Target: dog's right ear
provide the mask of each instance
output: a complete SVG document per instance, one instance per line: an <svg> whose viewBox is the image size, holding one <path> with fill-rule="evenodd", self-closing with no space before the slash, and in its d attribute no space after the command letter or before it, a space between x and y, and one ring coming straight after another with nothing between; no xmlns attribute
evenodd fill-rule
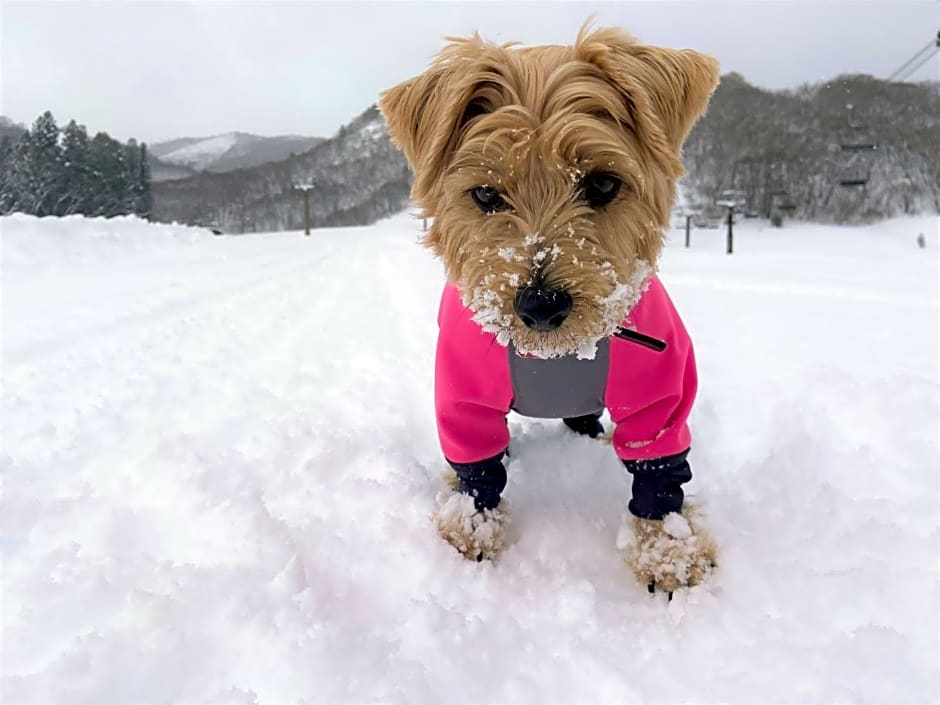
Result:
<svg viewBox="0 0 940 705"><path fill-rule="evenodd" d="M440 82L442 71L433 69L384 91L380 96L379 107L386 121L391 139L404 153L413 171L418 161L418 154L424 151L422 148L429 137L426 130L422 130L422 118Z"/></svg>
<svg viewBox="0 0 940 705"><path fill-rule="evenodd" d="M403 151L414 174L412 195L418 205L426 209L431 208L440 187L441 178L457 146L461 128L475 113L474 93L477 82L474 77L476 62L486 45L478 35L466 38L448 38L449 44L441 52L427 71L382 93L379 102L379 107L385 118L392 141Z"/></svg>
<svg viewBox="0 0 940 705"><path fill-rule="evenodd" d="M385 118L391 139L403 152L414 174L413 196L421 205L439 182L456 137L449 117L448 96L451 92L448 77L452 70L449 66L435 65L427 71L384 92L380 96L379 107Z"/></svg>

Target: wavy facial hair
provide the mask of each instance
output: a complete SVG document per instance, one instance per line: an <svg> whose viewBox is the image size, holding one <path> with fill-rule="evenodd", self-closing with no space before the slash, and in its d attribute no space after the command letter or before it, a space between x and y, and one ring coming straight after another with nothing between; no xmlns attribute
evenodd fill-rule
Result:
<svg viewBox="0 0 940 705"><path fill-rule="evenodd" d="M583 28L572 46L519 47L489 43L476 36L450 40L426 72L383 93L380 104L393 140L402 148L415 175L411 197L432 224L424 241L443 261L449 279L457 284L476 321L503 344L513 343L518 352L544 358L570 354L592 358L597 341L612 334L637 303L658 262L678 179L684 174L679 157L686 135L704 110L718 80L718 62L702 54L642 45L621 30ZM527 329L512 306L520 289L537 282L548 289L564 289L572 298L571 312L559 328L545 332ZM586 178L610 178L622 184L611 202L593 208L585 196ZM481 209L471 194L482 186L499 193L502 205L490 213Z"/></svg>

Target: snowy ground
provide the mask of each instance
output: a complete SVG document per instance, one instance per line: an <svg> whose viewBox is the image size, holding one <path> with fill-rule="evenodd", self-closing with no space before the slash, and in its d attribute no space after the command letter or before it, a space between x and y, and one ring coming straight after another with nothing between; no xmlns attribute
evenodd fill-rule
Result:
<svg viewBox="0 0 940 705"><path fill-rule="evenodd" d="M706 503L723 556L714 580L667 602L634 582L614 547L629 484L608 446L573 436L556 423L512 418L514 450L507 496L513 515L510 548L497 563L468 563L437 537L428 520L442 483L430 392L440 266L415 245L416 225L403 215L370 228L231 237L128 220L34 219L20 216L2 219L3 490L2 699L3 703L351 703L785 702L938 703L938 398L938 218L925 216L859 229L793 226L778 231L743 222L733 257L723 255L723 231L695 231L692 250L683 250L678 230L663 262L663 277L696 341L702 390L693 419L693 491ZM917 232L928 235L929 249L915 248Z"/></svg>

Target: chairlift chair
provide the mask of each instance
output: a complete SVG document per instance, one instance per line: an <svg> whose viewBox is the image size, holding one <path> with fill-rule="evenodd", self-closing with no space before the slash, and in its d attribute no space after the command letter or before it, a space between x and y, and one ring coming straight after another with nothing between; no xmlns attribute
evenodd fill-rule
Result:
<svg viewBox="0 0 940 705"><path fill-rule="evenodd" d="M852 137L841 142L839 146L842 153L846 154L846 160L840 172L838 184L842 187L863 187L867 185L871 174L871 161L864 162L866 156L871 157L877 149L877 145L873 141L860 137L863 125L853 120L853 104L847 104L847 123Z"/></svg>

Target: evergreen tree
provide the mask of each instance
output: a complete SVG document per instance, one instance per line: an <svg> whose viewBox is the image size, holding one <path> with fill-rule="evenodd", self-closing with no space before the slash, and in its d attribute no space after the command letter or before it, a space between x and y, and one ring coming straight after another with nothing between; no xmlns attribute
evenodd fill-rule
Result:
<svg viewBox="0 0 940 705"><path fill-rule="evenodd" d="M85 215L110 217L126 213L127 173L124 161L124 147L105 133L97 133L89 145L89 163L95 184Z"/></svg>
<svg viewBox="0 0 940 705"><path fill-rule="evenodd" d="M6 160L3 182L0 186L0 213L20 212L34 213L34 201L30 185L32 177L32 170L30 164L30 156L31 134L26 131L12 149Z"/></svg>
<svg viewBox="0 0 940 705"><path fill-rule="evenodd" d="M151 180L146 148L132 140L125 146L105 133L99 133L89 140L86 128L72 120L60 132L51 113L47 111L14 144L7 136L0 144L0 214L22 212L39 216L59 216L80 213L90 216L112 216L133 213L149 218L152 210Z"/></svg>
<svg viewBox="0 0 940 705"><path fill-rule="evenodd" d="M0 143L0 177L5 171L6 165L13 148L13 144L9 135L4 135Z"/></svg>
<svg viewBox="0 0 940 705"><path fill-rule="evenodd" d="M124 181L125 189L122 207L122 213L136 213L138 201L141 194L139 179L141 153L136 141L132 137L124 147Z"/></svg>
<svg viewBox="0 0 940 705"><path fill-rule="evenodd" d="M8 198L9 178L14 148L13 141L9 135L5 135L0 143L0 214L5 214L10 211L7 204Z"/></svg>
<svg viewBox="0 0 940 705"><path fill-rule="evenodd" d="M138 178L139 197L136 210L135 212L141 217L145 219L150 220L152 213L153 200L152 195L150 165L149 165L146 144L142 143L140 149L141 149Z"/></svg>
<svg viewBox="0 0 940 705"><path fill-rule="evenodd" d="M86 128L72 120L68 124L63 131L62 143L63 165L65 172L65 188L66 196L59 211L58 215L66 215L78 213L86 213L95 187L95 182L92 176L89 161L89 141Z"/></svg>
<svg viewBox="0 0 940 705"><path fill-rule="evenodd" d="M55 215L61 199L66 195L62 152L59 143L59 130L50 111L46 111L34 123L30 133L27 161L29 196L32 202L32 208L25 212L31 212L38 216Z"/></svg>

